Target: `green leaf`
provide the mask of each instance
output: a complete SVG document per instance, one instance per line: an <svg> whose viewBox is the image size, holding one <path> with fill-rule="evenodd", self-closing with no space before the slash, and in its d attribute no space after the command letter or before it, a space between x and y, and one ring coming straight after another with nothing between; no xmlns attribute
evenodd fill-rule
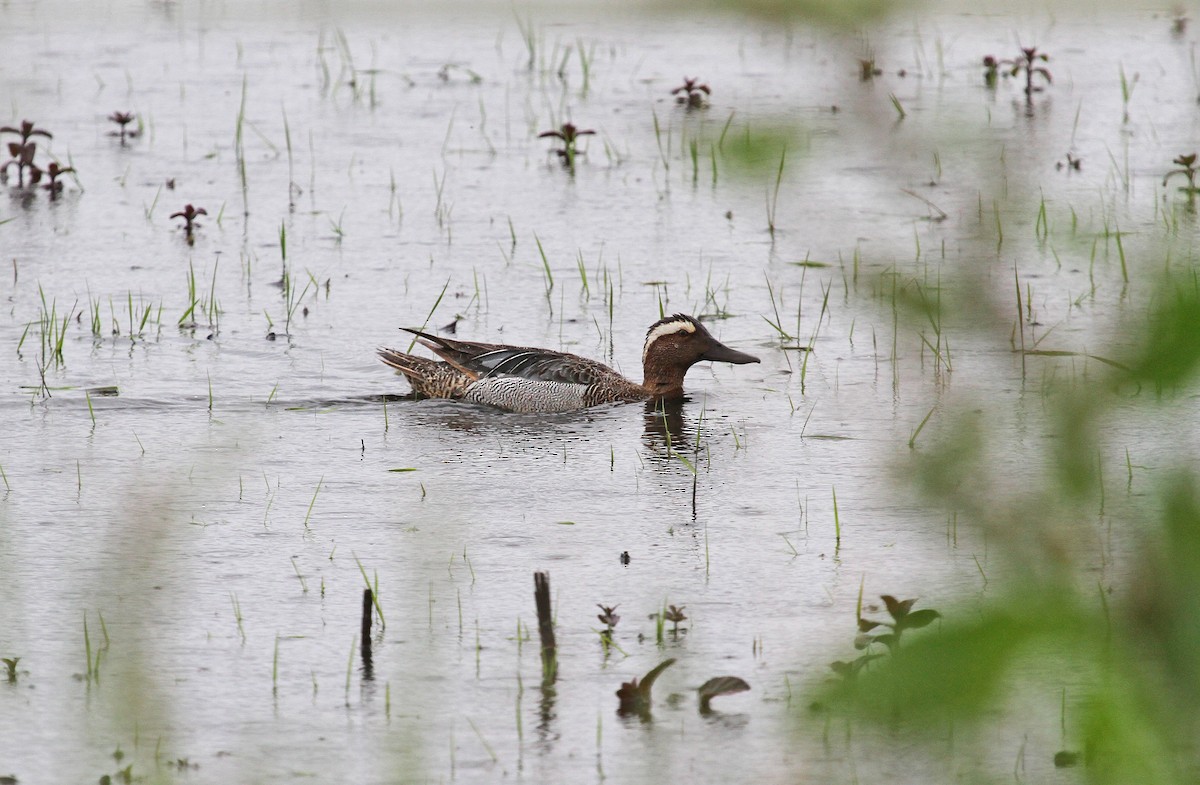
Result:
<svg viewBox="0 0 1200 785"><path fill-rule="evenodd" d="M388 472L397 473L414 472L418 470L417 468L409 467L405 467L403 468L396 468L388 469Z"/></svg>
<svg viewBox="0 0 1200 785"><path fill-rule="evenodd" d="M1195 328L1200 322L1200 296L1186 278L1177 290L1160 292L1160 307L1150 315L1150 326L1140 353L1129 362L1131 380L1149 382L1159 389L1180 385L1193 375L1200 364L1200 332Z"/></svg>

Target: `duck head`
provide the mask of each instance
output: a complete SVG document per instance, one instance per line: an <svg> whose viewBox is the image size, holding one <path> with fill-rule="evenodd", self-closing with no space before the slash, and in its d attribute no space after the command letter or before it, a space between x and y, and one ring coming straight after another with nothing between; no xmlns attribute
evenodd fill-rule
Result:
<svg viewBox="0 0 1200 785"><path fill-rule="evenodd" d="M731 348L721 343L694 317L683 314L676 314L656 322L649 328L643 350L644 386L658 398L678 398L683 396L683 379L690 367L699 361L713 361L743 364L761 362L757 357Z"/></svg>

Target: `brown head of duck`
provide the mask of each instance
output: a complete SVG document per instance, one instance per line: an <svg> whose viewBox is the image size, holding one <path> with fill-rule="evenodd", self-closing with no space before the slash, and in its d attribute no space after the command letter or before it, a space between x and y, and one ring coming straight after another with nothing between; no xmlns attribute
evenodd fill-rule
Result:
<svg viewBox="0 0 1200 785"><path fill-rule="evenodd" d="M683 381L688 370L697 362L710 361L743 364L760 362L759 358L724 345L719 341L694 317L683 314L676 314L654 323L648 330L643 352L644 379L642 385L655 399L675 399L683 397Z"/></svg>

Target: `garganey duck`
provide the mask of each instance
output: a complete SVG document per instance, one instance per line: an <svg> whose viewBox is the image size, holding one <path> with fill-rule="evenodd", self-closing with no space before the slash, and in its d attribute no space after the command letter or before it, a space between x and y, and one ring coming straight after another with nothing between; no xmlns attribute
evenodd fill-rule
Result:
<svg viewBox="0 0 1200 785"><path fill-rule="evenodd" d="M454 399L483 404L514 412L555 412L570 411L612 402L629 402L683 398L683 381L689 367L702 360L742 364L759 362L758 358L731 348L718 341L695 317L676 313L649 326L642 355L644 375L642 384L635 383L602 363L569 353L534 348L454 340L406 328L443 361L425 358L386 348L378 350L383 362L404 374L418 397Z"/></svg>

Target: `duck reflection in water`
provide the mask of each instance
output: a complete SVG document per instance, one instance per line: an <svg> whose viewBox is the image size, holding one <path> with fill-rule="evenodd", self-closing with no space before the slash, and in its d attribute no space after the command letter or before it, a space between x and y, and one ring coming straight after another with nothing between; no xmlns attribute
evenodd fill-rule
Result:
<svg viewBox="0 0 1200 785"><path fill-rule="evenodd" d="M644 443L654 451L656 457L667 459L672 457L672 451L676 449L684 449L695 442L696 430L685 415L685 409L691 402L687 397L669 400L647 401L644 406Z"/></svg>

